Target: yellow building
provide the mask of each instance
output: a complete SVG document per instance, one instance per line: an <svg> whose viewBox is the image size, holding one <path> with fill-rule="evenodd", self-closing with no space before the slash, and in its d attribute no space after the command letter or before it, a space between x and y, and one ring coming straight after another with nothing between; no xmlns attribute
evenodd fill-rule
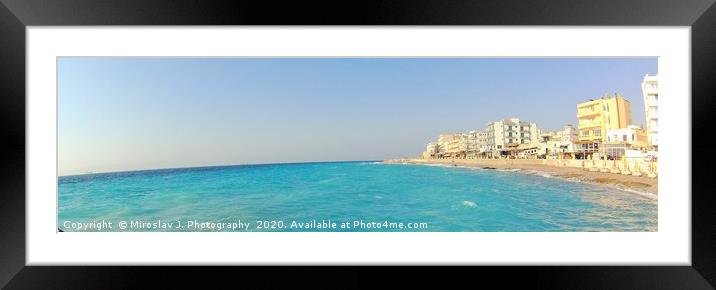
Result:
<svg viewBox="0 0 716 290"><path fill-rule="evenodd" d="M615 96L606 96L599 99L593 99L577 105L578 129L579 127L578 137L580 143L602 143L606 141L607 137L607 130L614 129L627 128L631 123L631 103L620 95Z"/></svg>
<svg viewBox="0 0 716 290"><path fill-rule="evenodd" d="M440 155L444 157L464 157L466 153L466 147L467 135L458 133L456 134L441 134L438 140L438 144L440 151Z"/></svg>

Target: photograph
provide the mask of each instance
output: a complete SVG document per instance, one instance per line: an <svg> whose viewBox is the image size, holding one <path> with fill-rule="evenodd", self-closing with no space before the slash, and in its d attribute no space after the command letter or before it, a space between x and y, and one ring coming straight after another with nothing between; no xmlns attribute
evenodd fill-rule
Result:
<svg viewBox="0 0 716 290"><path fill-rule="evenodd" d="M706 143L715 101L716 0L646 1L364 1L353 3L294 2L283 5L251 1L92 1L0 0L0 95L4 133L3 183L0 198L0 289L70 289L225 288L240 276L242 286L262 290L310 285L310 289L350 289L435 284L454 289L471 282L520 289L715 289L716 273L714 194L710 190L711 156Z"/></svg>
<svg viewBox="0 0 716 290"><path fill-rule="evenodd" d="M57 232L585 232L658 232L659 125L658 106L659 84L658 57L267 57L150 57L57 56Z"/></svg>

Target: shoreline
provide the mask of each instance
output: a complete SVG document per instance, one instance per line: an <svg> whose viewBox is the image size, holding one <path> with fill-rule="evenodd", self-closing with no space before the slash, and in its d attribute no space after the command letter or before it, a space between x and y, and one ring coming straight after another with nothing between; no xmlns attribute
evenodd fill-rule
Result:
<svg viewBox="0 0 716 290"><path fill-rule="evenodd" d="M541 164L533 164L532 160L510 159L458 159L454 160L448 159L437 160L413 159L392 159L383 161L384 163L403 164L436 165L471 167L486 169L513 170L544 172L553 177L569 181L576 181L603 186L607 186L635 194L641 195L649 198L658 199L658 178L641 177L603 172L588 171L578 167L566 167Z"/></svg>

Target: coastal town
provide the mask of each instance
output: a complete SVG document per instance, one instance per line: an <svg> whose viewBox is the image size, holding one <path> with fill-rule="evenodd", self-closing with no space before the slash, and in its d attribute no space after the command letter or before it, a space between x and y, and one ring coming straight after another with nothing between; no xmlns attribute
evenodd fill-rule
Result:
<svg viewBox="0 0 716 290"><path fill-rule="evenodd" d="M492 57L342 58L149 58L131 59L70 57L57 60L58 112L56 174L56 232L505 232L509 233L530 232L655 232L659 230L659 182L670 181L656 176L659 157L672 169L674 162L667 150L657 157L658 57ZM663 102L662 115L675 110ZM660 132L671 137L671 123ZM669 198L681 193L665 187Z"/></svg>
<svg viewBox="0 0 716 290"><path fill-rule="evenodd" d="M459 133L441 134L436 141L427 144L426 149L418 159L404 160L413 163L429 163L470 165L490 168L495 167L523 168L532 166L569 168L601 173L591 177L591 181L610 180L614 181L614 175L621 175L616 181L632 185L636 183L647 184L655 192L658 163L658 75L646 75L641 84L644 107L646 119L645 128L634 124L631 102L623 96L617 93L589 99L575 105L576 126L567 123L560 130L550 131L542 131L537 123L513 117L490 122L483 128Z"/></svg>

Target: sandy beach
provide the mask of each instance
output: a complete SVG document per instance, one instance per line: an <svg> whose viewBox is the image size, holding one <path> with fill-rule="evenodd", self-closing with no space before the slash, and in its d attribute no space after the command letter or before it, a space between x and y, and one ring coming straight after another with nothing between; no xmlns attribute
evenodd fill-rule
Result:
<svg viewBox="0 0 716 290"><path fill-rule="evenodd" d="M545 172L554 177L613 187L637 193L653 198L657 198L658 192L658 178L652 178L601 172L588 171L578 167L567 167L538 164L537 160L511 159L440 159L442 160L432 159L428 160L422 159L393 159L383 161L387 163L428 164L439 164L451 166L455 166L478 167L486 169L510 169L529 170Z"/></svg>

